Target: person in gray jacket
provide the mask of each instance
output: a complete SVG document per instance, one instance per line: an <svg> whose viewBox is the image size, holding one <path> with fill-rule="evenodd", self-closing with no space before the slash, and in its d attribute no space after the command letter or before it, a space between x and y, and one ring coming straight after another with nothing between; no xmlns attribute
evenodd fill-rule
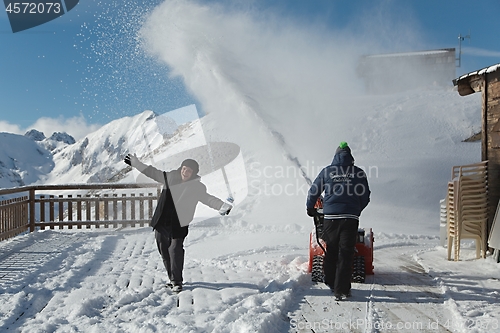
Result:
<svg viewBox="0 0 500 333"><path fill-rule="evenodd" d="M233 209L231 205L208 193L205 185L201 182L201 178L198 174L199 166L195 160L191 159L184 160L179 168L168 172L159 170L152 166L142 163L135 155L127 154L124 160L125 163L135 168L146 176L164 185L164 186L150 224L154 229L157 246L170 280L167 284L173 291L178 292L182 291L184 258L185 251L183 245L184 240L188 233L188 225L192 221L198 201L218 211L222 215L227 215Z"/></svg>

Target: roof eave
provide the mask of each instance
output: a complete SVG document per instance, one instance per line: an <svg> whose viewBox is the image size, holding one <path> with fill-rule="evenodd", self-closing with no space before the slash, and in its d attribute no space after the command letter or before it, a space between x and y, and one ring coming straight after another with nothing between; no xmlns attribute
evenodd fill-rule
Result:
<svg viewBox="0 0 500 333"><path fill-rule="evenodd" d="M457 86L457 89L460 95L463 96L469 95L473 93L482 91L483 83L486 72L487 73L497 72L500 67L500 63L496 65L490 66L477 71L472 72L461 76L453 81L454 86Z"/></svg>

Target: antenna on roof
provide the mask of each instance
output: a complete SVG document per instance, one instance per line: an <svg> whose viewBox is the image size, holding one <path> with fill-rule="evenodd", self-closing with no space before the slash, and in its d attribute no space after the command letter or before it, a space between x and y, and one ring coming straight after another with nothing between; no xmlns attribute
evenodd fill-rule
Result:
<svg viewBox="0 0 500 333"><path fill-rule="evenodd" d="M458 64L457 67L461 67L461 45L463 40L465 40L465 38L468 38L470 43L471 36L470 35L470 31L469 29L469 34L465 36L462 36L460 33L458 37L459 42L459 46L458 57L456 60L458 60Z"/></svg>

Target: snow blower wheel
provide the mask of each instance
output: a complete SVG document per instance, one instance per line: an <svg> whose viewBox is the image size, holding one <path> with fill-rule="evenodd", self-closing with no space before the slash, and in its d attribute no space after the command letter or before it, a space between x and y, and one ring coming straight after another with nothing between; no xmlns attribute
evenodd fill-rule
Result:
<svg viewBox="0 0 500 333"><path fill-rule="evenodd" d="M365 258L362 256L355 256L354 258L352 276L352 282L360 283L364 283L365 281Z"/></svg>
<svg viewBox="0 0 500 333"><path fill-rule="evenodd" d="M312 261L312 272L311 270L312 277L312 281L315 282L324 282L324 280L323 261L324 257L320 255L315 255Z"/></svg>

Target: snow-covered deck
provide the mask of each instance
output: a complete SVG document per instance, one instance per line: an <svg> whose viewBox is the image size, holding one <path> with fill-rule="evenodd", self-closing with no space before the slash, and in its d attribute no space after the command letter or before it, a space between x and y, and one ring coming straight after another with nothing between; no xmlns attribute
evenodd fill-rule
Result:
<svg viewBox="0 0 500 333"><path fill-rule="evenodd" d="M500 274L490 260L473 260L474 248L465 249L462 262L449 262L445 260L446 249L438 246L439 240L434 237L375 234L375 275L368 277L365 284L353 284L353 299L343 302L335 302L329 290L312 284L307 269L306 249L284 244L273 246L260 246L258 240L263 234L244 230L235 233L231 226L217 220L210 220L194 227L186 242L185 291L176 296L165 287L166 277L150 228L134 228L118 230L62 231L47 230L24 235L1 243L0 270L0 330L31 332L49 331L54 332L91 331L140 332L311 332L351 331L356 332L462 332L471 328L477 332L498 332L500 318L498 281ZM242 237L256 240L253 251L231 251L231 244ZM287 236L293 238L298 234L290 229Z"/></svg>

